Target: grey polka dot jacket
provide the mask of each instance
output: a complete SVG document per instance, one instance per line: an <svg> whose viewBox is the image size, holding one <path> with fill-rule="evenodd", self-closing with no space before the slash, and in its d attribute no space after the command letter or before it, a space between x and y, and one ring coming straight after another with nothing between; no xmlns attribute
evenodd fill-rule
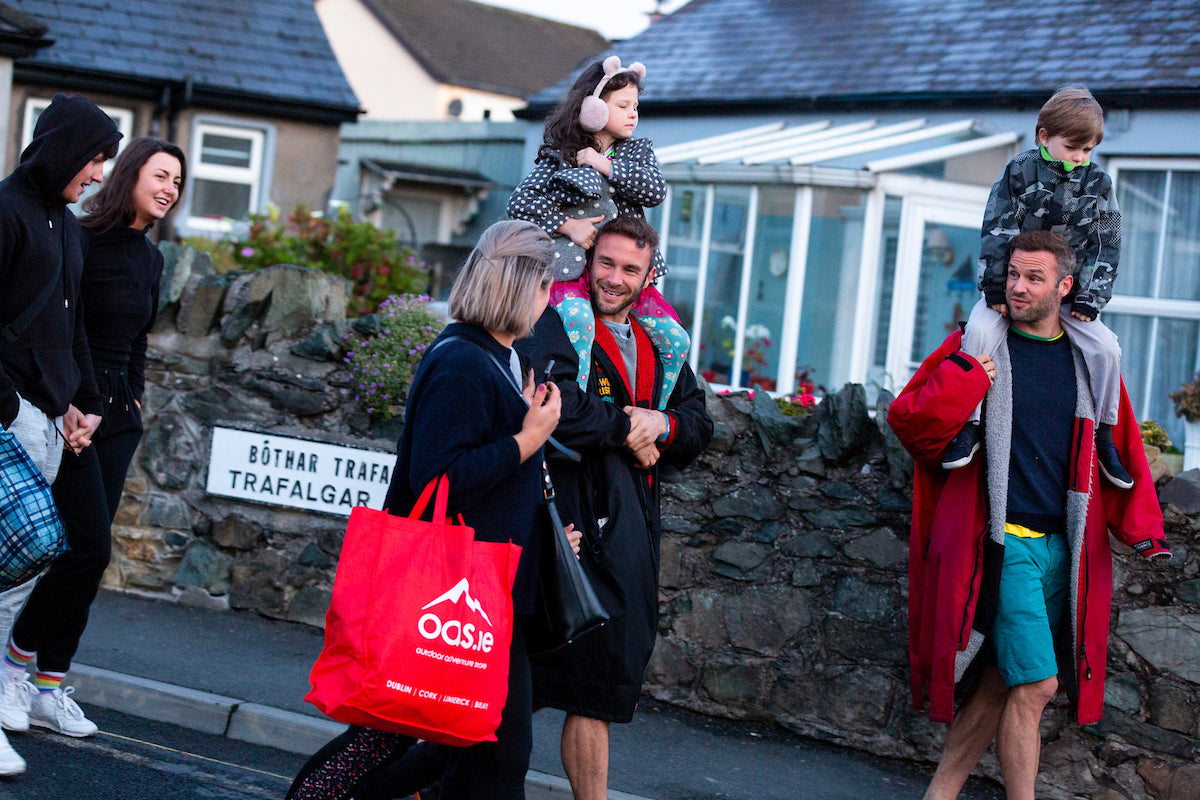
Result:
<svg viewBox="0 0 1200 800"><path fill-rule="evenodd" d="M569 218L564 208L582 202L588 186L604 177L591 167L571 167L559 153L538 156L533 169L515 189L507 204L507 213L512 218L530 221L552 234ZM666 183L655 158L651 141L647 139L620 140L615 147L609 180L619 215L644 216L643 208L658 206L666 197Z"/></svg>

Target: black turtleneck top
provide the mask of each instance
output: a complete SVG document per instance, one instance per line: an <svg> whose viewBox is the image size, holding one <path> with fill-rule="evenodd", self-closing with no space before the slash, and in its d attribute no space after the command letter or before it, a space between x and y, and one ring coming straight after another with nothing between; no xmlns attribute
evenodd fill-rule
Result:
<svg viewBox="0 0 1200 800"><path fill-rule="evenodd" d="M143 231L123 226L98 233L85 227L86 249L81 291L85 330L96 370L107 368L126 369L133 394L140 402L144 388L147 335L156 321L160 280L163 269L163 257L158 248L149 241Z"/></svg>

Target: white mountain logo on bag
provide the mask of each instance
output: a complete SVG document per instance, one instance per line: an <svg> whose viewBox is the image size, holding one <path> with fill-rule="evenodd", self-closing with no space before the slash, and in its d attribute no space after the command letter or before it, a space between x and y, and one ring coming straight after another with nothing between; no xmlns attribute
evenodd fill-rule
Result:
<svg viewBox="0 0 1200 800"><path fill-rule="evenodd" d="M479 631L474 624L457 619L442 620L438 615L427 610L445 602L456 604L463 599L467 607L485 620L488 626L492 626L491 620L483 609L480 602L471 596L468 580L464 577L453 588L422 607L421 611L428 611L418 621L418 631L422 637L431 640L440 639L449 645L459 647L463 649L490 652L494 645L494 637L491 632Z"/></svg>
<svg viewBox="0 0 1200 800"><path fill-rule="evenodd" d="M468 579L464 578L451 589L439 597L422 607L422 611L446 601L457 603L460 599L464 599L468 607L484 618L488 625L492 625L490 619L482 607L481 603L470 595Z"/></svg>

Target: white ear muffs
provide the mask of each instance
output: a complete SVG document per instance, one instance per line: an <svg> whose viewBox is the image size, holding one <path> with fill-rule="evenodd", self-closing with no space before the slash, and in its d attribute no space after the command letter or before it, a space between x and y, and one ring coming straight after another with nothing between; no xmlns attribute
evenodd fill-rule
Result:
<svg viewBox="0 0 1200 800"><path fill-rule="evenodd" d="M640 80L644 78L646 68L639 62L635 62L626 68L622 68L619 57L614 55L605 59L603 63L604 76L591 95L584 98L581 103L579 117L581 128L590 133L595 133L603 129L607 124L609 116L609 110L607 104L600 96L604 88L612 77L622 72L628 72L634 74Z"/></svg>

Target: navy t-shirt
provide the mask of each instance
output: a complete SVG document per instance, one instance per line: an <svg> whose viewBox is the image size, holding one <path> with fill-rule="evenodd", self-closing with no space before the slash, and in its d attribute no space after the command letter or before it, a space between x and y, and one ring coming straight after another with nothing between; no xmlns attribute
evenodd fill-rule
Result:
<svg viewBox="0 0 1200 800"><path fill-rule="evenodd" d="M1076 411L1076 385L1073 356L1069 340L1063 334L1052 340L1037 339L1010 327L1008 341L1013 377L1013 423L1007 506L1007 521L1044 533L1063 533L1065 529L1065 514L1069 477L1071 446Z"/></svg>

